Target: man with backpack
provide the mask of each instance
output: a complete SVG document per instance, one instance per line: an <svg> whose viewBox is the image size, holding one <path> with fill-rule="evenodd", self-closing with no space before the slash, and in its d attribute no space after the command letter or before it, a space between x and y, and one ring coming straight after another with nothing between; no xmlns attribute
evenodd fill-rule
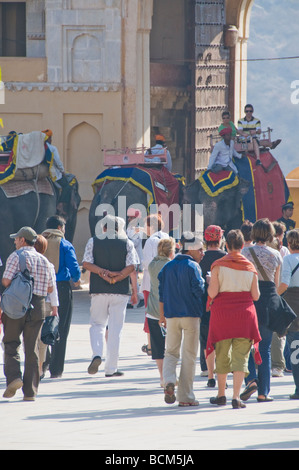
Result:
<svg viewBox="0 0 299 470"><path fill-rule="evenodd" d="M16 250L8 258L2 280L3 287L8 288L14 281L14 277L21 271L19 255L24 255L26 263L26 268L33 279L33 285L31 305L20 318L16 318L10 313L2 312L2 321L4 329L3 344L4 342L4 372L6 377L7 387L3 395L4 398L12 398L18 389L22 388L24 395L24 401L34 401L38 388L39 380L40 376L38 359L37 342L39 335L45 316L45 299L48 293L51 293L55 284L55 277L52 272L51 266L48 260L42 255L35 250L34 246L37 236L36 232L30 227L23 227L16 233L9 236L14 239ZM21 361L19 351L21 343L21 334L23 335L25 359L24 362L24 373L22 378L21 365Z"/></svg>

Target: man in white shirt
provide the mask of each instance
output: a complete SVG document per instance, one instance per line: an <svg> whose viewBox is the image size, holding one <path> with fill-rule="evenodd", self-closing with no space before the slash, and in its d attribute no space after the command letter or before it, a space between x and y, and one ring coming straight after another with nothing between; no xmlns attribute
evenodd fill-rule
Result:
<svg viewBox="0 0 299 470"><path fill-rule="evenodd" d="M209 162L207 169L215 173L217 173L223 170L235 172L237 175L238 171L233 161L232 162L233 157L241 159L243 155L235 151L234 142L231 138L232 132L230 128L225 128L220 131L220 135L224 138L222 140L216 143L214 147L210 157Z"/></svg>
<svg viewBox="0 0 299 470"><path fill-rule="evenodd" d="M83 260L83 268L90 271L90 290L91 297L90 320L90 339L92 351L92 360L88 368L88 374L96 374L101 363L105 341L106 326L108 323L108 334L105 367L105 377L116 377L124 375L117 368L119 357L120 340L125 318L127 304L130 294L129 277L139 263L139 259L133 243L121 230L122 218L107 215L101 220L102 232L89 239L85 248Z"/></svg>
<svg viewBox="0 0 299 470"><path fill-rule="evenodd" d="M149 150L151 151L146 152L146 154L151 155L156 155L155 157L149 158L145 158L146 163L147 162L160 162L161 160L158 156L158 155L162 155L164 153L165 145L165 137L161 135L155 135L156 145ZM171 172L172 168L172 159L169 151L168 150L166 151L167 157L167 162L165 166L166 166L167 170Z"/></svg>

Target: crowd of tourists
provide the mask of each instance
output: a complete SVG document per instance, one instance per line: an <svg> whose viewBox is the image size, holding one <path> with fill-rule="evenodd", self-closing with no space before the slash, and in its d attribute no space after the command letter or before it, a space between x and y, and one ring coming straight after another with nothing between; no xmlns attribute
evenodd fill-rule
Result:
<svg viewBox="0 0 299 470"><path fill-rule="evenodd" d="M126 229L124 219L108 215L102 219L99 230L86 244L82 266L89 274L89 291L91 295L90 320L90 340L92 355L87 372L92 375L97 373L103 360L105 377L119 377L124 374L118 367L121 336L128 304L137 305L143 297L145 307L144 330L148 336L148 343L143 350L156 362L165 403L186 407L199 405L194 393L194 384L197 361L200 360L201 374L207 377L207 388L217 388L217 394L210 399L211 406L224 406L227 402L227 375L233 375L232 404L233 409L241 409L254 393L259 403L273 401L270 394L271 378L288 373L293 375L295 389L290 399L299 399L299 363L296 350L299 343L299 243L299 229L288 230L282 221L272 222L265 218L252 223L245 221L241 227L225 234L220 226L212 225L205 229L203 240L191 232L183 232L180 240L175 240L163 231L164 225L160 215L149 215L144 222L146 237L141 236L141 228L133 222L141 215L137 212L130 215L130 226ZM2 312L4 371L7 385L2 397L11 399L21 388L26 402L35 400L40 382L49 369L51 379L61 377L64 371L67 340L71 323L73 298L72 285L80 286L81 271L73 245L64 238L65 220L58 216L48 218L46 230L39 235L30 227L23 227L16 233L11 235L15 242L16 250L7 259L2 279L3 288L9 288L20 269L20 252L25 256L27 268L34 280L31 306L21 318L14 318L6 312ZM57 316L59 320L59 340L50 347L41 341L41 332L47 316ZM24 373L21 369L20 348L24 344ZM139 286L139 272L143 283Z"/></svg>

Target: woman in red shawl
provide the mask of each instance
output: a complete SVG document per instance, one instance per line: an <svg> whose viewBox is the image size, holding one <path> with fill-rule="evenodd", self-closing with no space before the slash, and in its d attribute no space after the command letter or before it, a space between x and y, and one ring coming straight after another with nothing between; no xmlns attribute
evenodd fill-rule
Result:
<svg viewBox="0 0 299 470"><path fill-rule="evenodd" d="M258 351L258 344L261 339L259 332L256 311L253 301L258 300L260 294L258 284L258 277L254 266L241 253L244 243L244 239L240 230L231 230L226 238L227 255L213 263L211 267L211 279L209 284L208 293L211 304L211 314L207 348L207 356L215 349L216 353L216 370L218 381L218 396L210 399L211 403L217 405L226 405L225 393L227 374L233 371L233 397L232 404L233 408L244 408L245 404L240 399L240 390L245 377L248 373L248 358L253 344L256 351L255 358L257 363L261 360Z"/></svg>

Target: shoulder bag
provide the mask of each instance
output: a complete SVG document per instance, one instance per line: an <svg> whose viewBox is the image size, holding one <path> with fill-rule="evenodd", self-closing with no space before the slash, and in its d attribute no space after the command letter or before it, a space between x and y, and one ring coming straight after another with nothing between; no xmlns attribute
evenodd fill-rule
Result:
<svg viewBox="0 0 299 470"><path fill-rule="evenodd" d="M267 306L268 312L268 322L267 326L271 331L276 332L279 337L283 337L287 334L287 330L295 319L297 318L296 314L283 297L279 296L276 292L275 299ZM248 248L254 260L256 266L262 276L264 280L270 282L268 277L257 256L253 248Z"/></svg>

